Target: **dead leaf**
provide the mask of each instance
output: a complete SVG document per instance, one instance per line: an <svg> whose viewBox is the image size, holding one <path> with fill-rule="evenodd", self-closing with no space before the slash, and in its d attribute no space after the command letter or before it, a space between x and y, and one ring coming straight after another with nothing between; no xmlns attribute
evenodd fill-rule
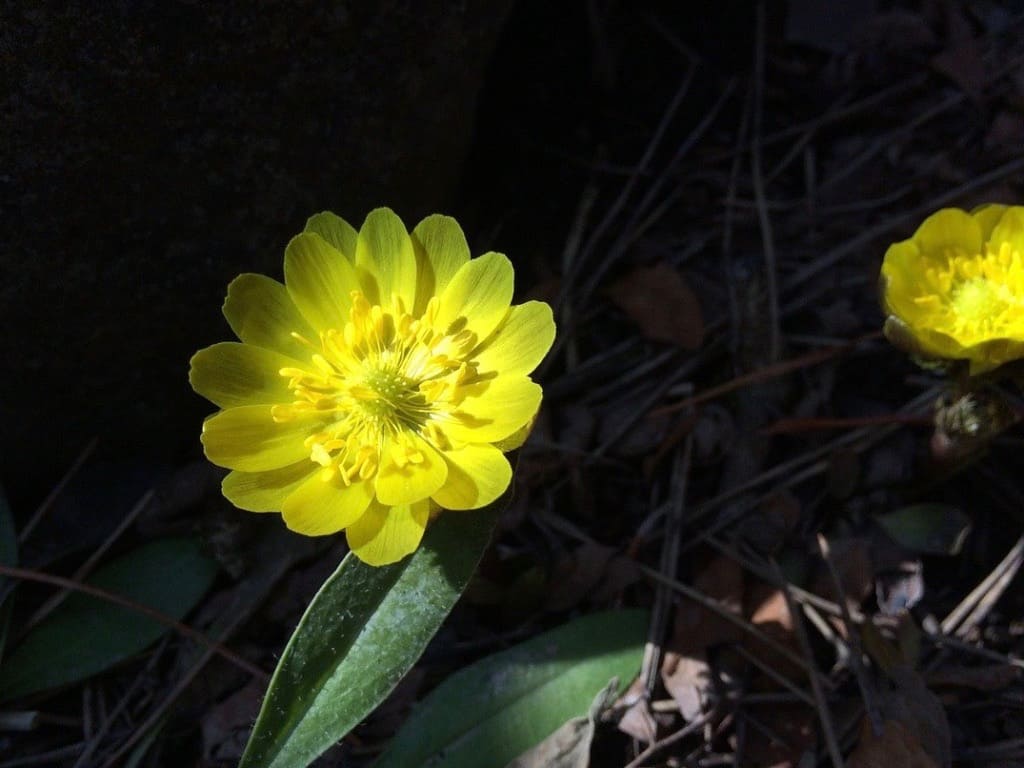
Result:
<svg viewBox="0 0 1024 768"><path fill-rule="evenodd" d="M952 763L952 741L948 722L941 702L928 688L919 674L908 665L898 665L889 672L894 688L880 694L878 708L883 721L898 721L909 734L915 737L922 748L938 768L948 768ZM902 764L890 761L887 767Z"/></svg>
<svg viewBox="0 0 1024 768"><path fill-rule="evenodd" d="M505 768L587 768L590 761L590 752L597 721L601 714L611 703L618 687L618 681L614 678L593 700L588 715L571 719L538 744L509 763Z"/></svg>
<svg viewBox="0 0 1024 768"><path fill-rule="evenodd" d="M651 710L643 681L638 677L620 698L618 703L625 703L626 708L617 725L618 729L624 733L641 742L650 743L656 739L658 725Z"/></svg>
<svg viewBox="0 0 1024 768"><path fill-rule="evenodd" d="M867 718L863 718L860 742L847 761L847 768L921 768L941 768L923 748L918 737L912 731L897 720L888 720L884 722L881 734L875 735Z"/></svg>
<svg viewBox="0 0 1024 768"><path fill-rule="evenodd" d="M711 686L711 670L702 652L693 652L688 656L666 651L662 666L662 680L666 690L676 703L685 722L691 722L703 713L707 700L706 693Z"/></svg>
<svg viewBox="0 0 1024 768"><path fill-rule="evenodd" d="M593 604L604 604L621 597L623 591L628 587L640 581L642 575L639 567L635 561L622 555L616 555L606 565L604 577L590 596Z"/></svg>
<svg viewBox="0 0 1024 768"><path fill-rule="evenodd" d="M883 635L877 626L871 621L866 621L859 625L861 646L873 662L884 672L888 674L898 666L907 664L910 660L906 659L900 646Z"/></svg>
<svg viewBox="0 0 1024 768"><path fill-rule="evenodd" d="M750 620L763 634L800 656L802 651L794 634L794 619L783 591L771 585L761 582L756 582L750 586L747 601ZM749 652L768 667L791 680L802 682L805 678L805 670L757 638L749 636L744 638L744 645ZM756 688L774 690L779 686L775 681L768 678L755 680Z"/></svg>
<svg viewBox="0 0 1024 768"><path fill-rule="evenodd" d="M809 751L813 751L816 735L815 729L816 715L811 708L798 704L774 704L768 708L758 708L750 713L755 718L762 728L748 727L743 765L762 766L766 768L793 768L804 765L804 756Z"/></svg>
<svg viewBox="0 0 1024 768"><path fill-rule="evenodd" d="M685 281L680 273L664 262L651 267L640 267L627 274L611 286L610 298L639 328L646 337L675 344L685 349L692 350L699 348L703 340L704 330L703 316L697 296Z"/></svg>
<svg viewBox="0 0 1024 768"><path fill-rule="evenodd" d="M928 675L927 682L930 687L945 686L963 687L985 692L1001 690L1016 682L1021 676L1021 671L1019 667L1008 664L999 664L981 667L971 667L950 665L934 671Z"/></svg>
<svg viewBox="0 0 1024 768"><path fill-rule="evenodd" d="M675 614L673 636L666 649L661 668L662 679L666 689L679 706L681 715L689 722L701 712L711 685L710 669L707 662L707 648L723 643L732 643L740 640L743 633L732 623L695 602L684 598L680 600ZM694 587L705 594L722 602L737 615L741 614L744 583L742 567L731 558L719 556L710 561L696 577Z"/></svg>
<svg viewBox="0 0 1024 768"><path fill-rule="evenodd" d="M237 762L244 750L252 724L259 710L265 690L265 683L254 678L246 685L210 709L203 717L200 724L202 738L204 759L216 762Z"/></svg>
<svg viewBox="0 0 1024 768"><path fill-rule="evenodd" d="M868 539L860 537L841 538L830 542L830 560L838 575L842 590L851 609L857 608L873 591L875 583L875 575L871 547ZM817 569L811 587L813 592L835 602L839 602L839 596L836 592L834 581L825 563L819 560Z"/></svg>
<svg viewBox="0 0 1024 768"><path fill-rule="evenodd" d="M561 611L573 608L587 599L605 575L607 565L615 552L614 548L594 543L584 543L572 552L565 555L556 562L548 583L548 593L543 607L549 611Z"/></svg>
<svg viewBox="0 0 1024 768"><path fill-rule="evenodd" d="M722 643L735 642L744 637L744 632L731 622L696 602L683 598L679 603L675 618L673 639L668 648L684 654L690 651L702 651L708 647ZM694 588L717 601L734 614L741 615L742 611L744 588L744 573L741 565L730 557L721 554L709 561L694 580Z"/></svg>

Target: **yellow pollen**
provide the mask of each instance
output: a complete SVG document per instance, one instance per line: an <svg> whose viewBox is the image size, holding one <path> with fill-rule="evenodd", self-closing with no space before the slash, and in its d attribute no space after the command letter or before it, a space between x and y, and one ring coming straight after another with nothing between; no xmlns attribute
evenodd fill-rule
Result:
<svg viewBox="0 0 1024 768"><path fill-rule="evenodd" d="M426 460L411 436L416 435L440 450L452 445L443 428L461 401L465 387L476 380L476 364L467 359L479 340L466 328L446 329L436 327L440 304L434 296L420 317L410 315L400 298L393 296L387 306L371 305L360 291L353 292L349 319L343 327L322 330L318 345L309 341L310 357L304 366L279 370L295 397L292 403L272 407L274 421L287 421L303 417L317 417L320 430L305 441L310 459L323 468L320 476L326 481L339 477L347 484L371 479L379 468L384 450L399 468Z"/></svg>

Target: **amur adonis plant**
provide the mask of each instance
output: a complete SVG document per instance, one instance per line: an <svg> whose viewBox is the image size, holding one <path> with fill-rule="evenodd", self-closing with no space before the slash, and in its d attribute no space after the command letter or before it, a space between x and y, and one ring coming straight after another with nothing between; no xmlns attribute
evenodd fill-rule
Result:
<svg viewBox="0 0 1024 768"><path fill-rule="evenodd" d="M885 255L881 273L882 302L887 313L886 332L890 339L922 358L941 361L967 361L970 376L985 373L1024 356L1024 207L991 204L968 212L958 209L943 209L927 218L910 239L891 245Z"/></svg>
<svg viewBox="0 0 1024 768"><path fill-rule="evenodd" d="M189 378L194 389L222 409L204 422L202 440L208 459L231 470L223 482L223 493L235 506L255 512L280 511L288 528L306 535L327 535L343 530L355 555L372 566L396 562L416 549L432 514L439 509L472 510L493 503L510 485L511 467L503 452L521 444L538 410L543 392L529 376L552 345L555 330L550 307L536 300L512 306L513 268L506 256L492 252L473 259L460 226L450 217L431 215L409 232L396 214L383 207L370 213L359 231L331 212L315 215L285 249L284 284L257 274L242 274L230 284L223 311L239 342L218 343L195 354Z"/></svg>

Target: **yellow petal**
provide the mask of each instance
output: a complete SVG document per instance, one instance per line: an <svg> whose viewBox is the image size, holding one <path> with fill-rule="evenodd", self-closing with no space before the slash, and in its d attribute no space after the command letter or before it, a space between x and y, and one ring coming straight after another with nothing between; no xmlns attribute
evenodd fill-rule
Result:
<svg viewBox="0 0 1024 768"><path fill-rule="evenodd" d="M380 566L395 563L414 551L420 545L429 515L429 503L424 501L410 505L389 507L373 502L359 520L347 528L346 535L349 546L359 559L372 566Z"/></svg>
<svg viewBox="0 0 1024 768"><path fill-rule="evenodd" d="M249 472L265 471L291 465L310 454L304 444L305 438L316 431L320 421L314 417L300 417L281 423L273 421L270 405L249 405L224 410L207 419L203 425L202 441L207 458L218 466Z"/></svg>
<svg viewBox="0 0 1024 768"><path fill-rule="evenodd" d="M376 498L382 505L403 505L427 499L443 484L447 475L447 465L434 448L416 434L408 433L397 438L391 438L386 441L381 456L380 466L375 479Z"/></svg>
<svg viewBox="0 0 1024 768"><path fill-rule="evenodd" d="M508 437L532 419L537 414L542 398L541 387L524 376L513 377L499 376L492 380L471 385L466 388L470 394L459 405L453 415L453 420L441 424L444 432L456 442L473 443L492 443Z"/></svg>
<svg viewBox="0 0 1024 768"><path fill-rule="evenodd" d="M222 482L222 491L225 497L238 508L254 512L279 512L286 498L315 472L321 468L307 458L295 463L278 469L261 472L245 472L235 471L229 472Z"/></svg>
<svg viewBox="0 0 1024 768"><path fill-rule="evenodd" d="M909 316L917 312L917 305L913 299L921 294L922 284L921 274L924 266L919 247L914 240L907 240L891 244L885 253L881 271L883 308L889 313L894 314L909 322Z"/></svg>
<svg viewBox="0 0 1024 768"><path fill-rule="evenodd" d="M190 360L189 380L195 391L222 408L246 405L285 403L293 399L285 378L279 374L280 369L300 365L294 359L261 347L232 342L222 342L200 350Z"/></svg>
<svg viewBox="0 0 1024 768"><path fill-rule="evenodd" d="M477 509L493 502L508 488L512 477L512 470L508 460L500 450L491 445L481 444L468 446L455 450L445 451L443 455L448 463L448 475L445 483L432 497L435 502L446 509L457 510Z"/></svg>
<svg viewBox="0 0 1024 768"><path fill-rule="evenodd" d="M1007 209L1007 206L999 204L983 204L972 210L970 215L976 220L981 230L982 240L986 242L989 241L992 231Z"/></svg>
<svg viewBox="0 0 1024 768"><path fill-rule="evenodd" d="M1014 206L1006 209L1001 217L992 229L989 241L991 247L997 254L1002 243L1009 243L1011 250L1024 255L1024 206Z"/></svg>
<svg viewBox="0 0 1024 768"><path fill-rule="evenodd" d="M969 360L969 371L972 376L982 374L994 369L1003 364L1024 357L1024 341L1012 339L993 339L966 350L966 355Z"/></svg>
<svg viewBox="0 0 1024 768"><path fill-rule="evenodd" d="M286 498L282 506L282 516L288 528L303 535L316 536L333 534L351 525L361 517L371 502L373 493L370 481L362 481L346 486L337 475L325 481L318 471Z"/></svg>
<svg viewBox="0 0 1024 768"><path fill-rule="evenodd" d="M454 218L438 214L427 217L416 226L411 235L417 259L417 292L414 316L421 316L430 298L441 293L459 269L470 260L470 252L464 233Z"/></svg>
<svg viewBox="0 0 1024 768"><path fill-rule="evenodd" d="M345 257L350 262L354 263L357 234L356 230L346 221L332 212L326 211L311 216L307 221L304 231L318 234Z"/></svg>
<svg viewBox="0 0 1024 768"><path fill-rule="evenodd" d="M925 258L944 256L947 250L952 249L968 254L978 254L983 246L981 226L971 215L960 209L950 208L941 210L926 218L915 233L913 237Z"/></svg>
<svg viewBox="0 0 1024 768"><path fill-rule="evenodd" d="M476 333L479 339L486 339L505 317L509 308L513 294L514 272L510 261L502 254L491 252L470 261L462 266L441 293L437 327L443 330L451 329L456 331L466 328Z"/></svg>
<svg viewBox="0 0 1024 768"><path fill-rule="evenodd" d="M544 302L532 301L511 307L504 321L470 356L478 363L478 371L482 373L497 372L501 375L526 375L533 371L550 349L555 336L555 327L551 308Z"/></svg>
<svg viewBox="0 0 1024 768"><path fill-rule="evenodd" d="M230 283L222 311L235 334L245 343L275 350L290 356L302 358L308 357L310 350L290 334L297 333L309 340L316 341L316 334L296 307L284 285L266 276L246 273L239 276Z"/></svg>
<svg viewBox="0 0 1024 768"><path fill-rule="evenodd" d="M910 354L925 359L950 360L965 358L965 350L958 342L949 336L923 325L913 328L903 319L895 315L890 315L885 321L883 330L885 335L894 346Z"/></svg>
<svg viewBox="0 0 1024 768"><path fill-rule="evenodd" d="M494 446L504 453L510 452L519 448L526 442L532 432L533 427L536 420L537 419L533 418L507 437L493 443Z"/></svg>
<svg viewBox="0 0 1024 768"><path fill-rule="evenodd" d="M291 240L286 248L284 266L285 282L290 296L302 314L316 331L343 328L349 317L352 291L357 290L359 286L353 266L343 255L318 234L309 232L300 234Z"/></svg>
<svg viewBox="0 0 1024 768"><path fill-rule="evenodd" d="M392 294L402 298L407 312L413 308L416 296L417 266L413 244L404 224L394 212L387 208L379 208L370 212L359 231L356 245L355 262L359 271L361 284L369 302L390 306Z"/></svg>

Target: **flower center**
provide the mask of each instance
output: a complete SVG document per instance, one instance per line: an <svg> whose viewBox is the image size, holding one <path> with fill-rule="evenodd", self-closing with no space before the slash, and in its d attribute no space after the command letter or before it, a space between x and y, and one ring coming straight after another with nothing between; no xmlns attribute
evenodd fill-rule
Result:
<svg viewBox="0 0 1024 768"><path fill-rule="evenodd" d="M1019 252L1012 249L1009 243L1003 243L995 247L990 246L984 253L972 254L957 252L950 253L944 267L927 271L924 282L929 286L930 299L927 294L918 299L919 303L930 303L937 311L933 326L937 330L948 334L962 344L970 345L994 338L1017 336L1024 332L1024 260Z"/></svg>
<svg viewBox="0 0 1024 768"><path fill-rule="evenodd" d="M305 440L311 459L322 466L325 481L339 475L345 483L372 478L380 464L382 452L388 450L399 465L423 461L414 434L441 450L451 445L443 429L465 394L465 386L476 377L475 365L466 359L476 344L476 335L468 331L436 328L439 303L435 296L418 319L407 312L400 298L392 297L391 306L370 305L361 292L353 292L350 318L343 328L321 331L319 345L297 336L312 350L308 367L281 369L295 398L292 403L272 407L274 420L285 421L311 415L321 425Z"/></svg>

